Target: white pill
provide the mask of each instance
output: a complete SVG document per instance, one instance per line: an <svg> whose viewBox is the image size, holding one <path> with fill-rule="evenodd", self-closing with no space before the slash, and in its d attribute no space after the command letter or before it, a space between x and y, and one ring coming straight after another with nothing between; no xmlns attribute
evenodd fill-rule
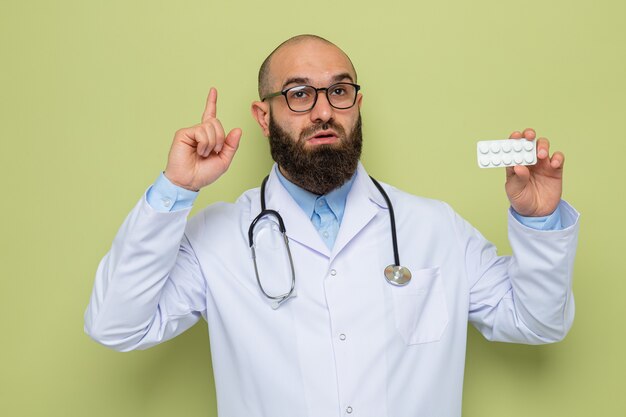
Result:
<svg viewBox="0 0 626 417"><path fill-rule="evenodd" d="M510 154L505 154L502 159L503 163L508 166L509 164L510 166L512 162L512 158Z"/></svg>
<svg viewBox="0 0 626 417"><path fill-rule="evenodd" d="M534 155L531 153L527 153L524 158L525 162L529 164L533 163L534 159Z"/></svg>
<svg viewBox="0 0 626 417"><path fill-rule="evenodd" d="M501 159L499 155L494 155L491 157L491 161L493 165L497 166L501 164Z"/></svg>
<svg viewBox="0 0 626 417"><path fill-rule="evenodd" d="M490 160L488 156L481 156L480 159L480 165L484 167L486 167L490 164Z"/></svg>
<svg viewBox="0 0 626 417"><path fill-rule="evenodd" d="M493 153L498 153L500 150L500 145L499 143L494 141L491 145L490 148Z"/></svg>
<svg viewBox="0 0 626 417"><path fill-rule="evenodd" d="M523 158L522 155L518 154L516 154L515 156L514 154L514 159L515 163L519 165L520 164L523 162Z"/></svg>
<svg viewBox="0 0 626 417"><path fill-rule="evenodd" d="M520 141L518 140L514 140L512 143L513 149L518 152L522 150L522 145Z"/></svg>
<svg viewBox="0 0 626 417"><path fill-rule="evenodd" d="M507 153L511 151L512 147L509 141L506 141L502 143L502 150Z"/></svg>
<svg viewBox="0 0 626 417"><path fill-rule="evenodd" d="M529 151L533 150L534 146L534 143L529 141L525 141L523 145L525 150L528 151Z"/></svg>
<svg viewBox="0 0 626 417"><path fill-rule="evenodd" d="M481 153L486 154L489 152L489 145L486 143L482 143L479 145L479 149Z"/></svg>

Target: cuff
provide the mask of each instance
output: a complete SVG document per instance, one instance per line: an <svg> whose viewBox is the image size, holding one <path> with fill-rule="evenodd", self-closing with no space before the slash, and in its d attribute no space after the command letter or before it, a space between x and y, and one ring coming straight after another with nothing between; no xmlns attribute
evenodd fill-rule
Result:
<svg viewBox="0 0 626 417"><path fill-rule="evenodd" d="M146 196L149 205L155 210L159 212L169 212L188 208L192 206L199 193L172 184L162 172L153 185L148 190Z"/></svg>
<svg viewBox="0 0 626 417"><path fill-rule="evenodd" d="M511 213L519 223L527 227L537 230L544 230L548 231L561 230L565 228L562 223L561 211L565 203L562 199L554 212L547 216L537 217L529 217L523 216L518 213L512 208L510 208Z"/></svg>

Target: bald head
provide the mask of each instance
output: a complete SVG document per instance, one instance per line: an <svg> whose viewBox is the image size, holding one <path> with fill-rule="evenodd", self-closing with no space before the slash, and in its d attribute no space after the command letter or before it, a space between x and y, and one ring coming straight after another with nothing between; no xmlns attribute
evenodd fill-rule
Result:
<svg viewBox="0 0 626 417"><path fill-rule="evenodd" d="M258 76L258 92L261 99L271 93L275 92L276 87L272 86L275 81L274 77L275 69L275 56L282 58L277 61L291 61L297 58L299 53L306 54L306 48L314 48L317 46L327 49L335 49L342 57L338 59L345 59L349 65L352 73L353 80L356 84L356 71L349 57L339 48L331 42L321 37L315 35L306 34L293 37L280 44L264 61L260 68Z"/></svg>

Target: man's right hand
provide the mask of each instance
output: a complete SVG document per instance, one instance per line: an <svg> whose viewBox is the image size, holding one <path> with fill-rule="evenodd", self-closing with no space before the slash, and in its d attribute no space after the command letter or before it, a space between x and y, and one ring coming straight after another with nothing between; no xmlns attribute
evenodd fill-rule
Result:
<svg viewBox="0 0 626 417"><path fill-rule="evenodd" d="M217 90L211 87L207 100L201 123L191 127L178 130L175 134L169 154L165 175L169 181L176 185L190 190L197 191L217 180L228 168L237 150L242 133L241 129L237 128L233 129L226 135L221 123L216 117Z"/></svg>

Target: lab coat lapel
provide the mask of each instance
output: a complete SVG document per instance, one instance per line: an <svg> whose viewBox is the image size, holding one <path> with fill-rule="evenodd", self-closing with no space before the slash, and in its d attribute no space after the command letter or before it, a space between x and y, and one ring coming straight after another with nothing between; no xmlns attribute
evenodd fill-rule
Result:
<svg viewBox="0 0 626 417"><path fill-rule="evenodd" d="M359 163L355 180L347 197L345 210L343 218L333 250L331 258L337 256L342 249L368 224L381 209L386 209L387 205L384 199L371 180L361 163Z"/></svg>
<svg viewBox="0 0 626 417"><path fill-rule="evenodd" d="M330 257L330 251L321 238L319 234L308 217L283 186L277 176L273 167L270 173L265 192L266 208L278 211L284 221L287 235L290 241L295 241L312 249L327 257ZM261 212L260 196L260 190L257 198L251 201L251 221Z"/></svg>

